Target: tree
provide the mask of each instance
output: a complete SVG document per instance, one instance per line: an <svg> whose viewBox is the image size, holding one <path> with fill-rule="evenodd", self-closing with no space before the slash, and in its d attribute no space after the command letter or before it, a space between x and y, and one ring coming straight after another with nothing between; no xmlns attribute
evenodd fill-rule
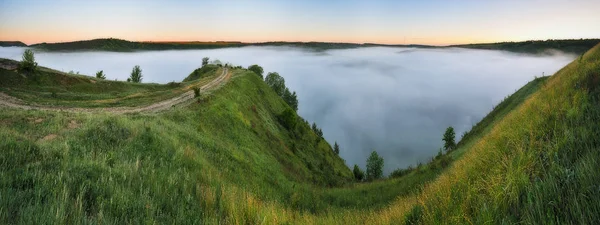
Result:
<svg viewBox="0 0 600 225"><path fill-rule="evenodd" d="M29 49L26 49L23 54L22 59L18 66L18 70L22 72L30 72L30 73L35 71L37 66L37 62L35 62L35 57L33 51Z"/></svg>
<svg viewBox="0 0 600 225"><path fill-rule="evenodd" d="M334 144L334 153L338 155L339 155L340 149L339 150L339 146L336 141Z"/></svg>
<svg viewBox="0 0 600 225"><path fill-rule="evenodd" d="M445 142L444 147L446 151L450 151L454 149L455 149L456 145L455 140L455 133L453 127L452 128L451 126L447 128L442 140Z"/></svg>
<svg viewBox="0 0 600 225"><path fill-rule="evenodd" d="M263 75L264 71L262 67L258 65L254 64L256 65L252 65L248 67L248 71L249 70L255 73L261 77L261 79L263 79Z"/></svg>
<svg viewBox="0 0 600 225"><path fill-rule="evenodd" d="M298 102L297 97L295 92L291 93L288 88L285 88L284 93L282 97L287 104L296 111L298 110Z"/></svg>
<svg viewBox="0 0 600 225"><path fill-rule="evenodd" d="M139 66L140 65L136 65L132 70L130 78L128 80L135 83L140 83L142 80L142 71Z"/></svg>
<svg viewBox="0 0 600 225"><path fill-rule="evenodd" d="M354 176L357 181L361 181L363 180L365 175L363 171L358 167L359 166L355 164L354 167L353 172Z"/></svg>
<svg viewBox="0 0 600 225"><path fill-rule="evenodd" d="M284 95L285 89L285 82L284 78L280 76L277 72L272 72L268 73L265 79L265 82L281 97L285 96Z"/></svg>
<svg viewBox="0 0 600 225"><path fill-rule="evenodd" d="M98 71L96 74L96 78L101 79L106 79L106 78L102 70Z"/></svg>
<svg viewBox="0 0 600 225"><path fill-rule="evenodd" d="M373 151L367 160L367 169L366 174L367 176L367 180L371 181L382 177L383 171L384 162L383 158L378 155L376 151Z"/></svg>
<svg viewBox="0 0 600 225"><path fill-rule="evenodd" d="M202 58L202 67L206 66L207 64L208 66L209 61L209 57L206 57Z"/></svg>

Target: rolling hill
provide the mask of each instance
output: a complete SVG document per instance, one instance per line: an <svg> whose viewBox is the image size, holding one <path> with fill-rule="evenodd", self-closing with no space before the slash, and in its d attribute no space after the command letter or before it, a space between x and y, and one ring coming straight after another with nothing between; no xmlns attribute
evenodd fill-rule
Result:
<svg viewBox="0 0 600 225"><path fill-rule="evenodd" d="M281 119L282 112L289 107L259 76L245 69L229 68L230 79L217 88L204 92L190 103L160 112L125 113L28 110L0 107L0 197L0 223L42 223L77 224L81 223L256 224L508 224L522 223L561 224L567 223L590 224L600 220L600 189L596 181L600 178L596 165L600 160L600 44L550 77L537 78L503 101L462 139L455 151L432 157L432 161L409 170L404 176L366 183L355 182L346 163L333 152L329 143L315 134L305 119L296 116L296 127L285 126ZM18 73L13 69L0 68L0 91L34 105L93 108L142 105L169 98L184 91L184 87L203 84L217 78L223 67L195 70L183 83L160 85L98 80L87 76L67 74L41 67L36 75ZM112 91L126 93L110 95Z"/></svg>

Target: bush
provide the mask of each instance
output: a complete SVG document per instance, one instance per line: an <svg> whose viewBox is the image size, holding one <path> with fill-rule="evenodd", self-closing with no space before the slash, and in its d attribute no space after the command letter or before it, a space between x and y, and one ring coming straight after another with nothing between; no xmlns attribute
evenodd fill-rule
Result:
<svg viewBox="0 0 600 225"><path fill-rule="evenodd" d="M142 71L139 66L140 65L136 65L132 70L130 78L128 78L128 82L129 81L136 83L140 83L142 80Z"/></svg>
<svg viewBox="0 0 600 225"><path fill-rule="evenodd" d="M265 82L276 92L278 96L282 97L284 96L285 88L286 88L285 83L285 79L282 77L276 72L272 72L268 73L265 79Z"/></svg>
<svg viewBox="0 0 600 225"><path fill-rule="evenodd" d="M359 166L355 164L354 167L353 171L354 177L357 181L361 181L363 180L365 175L363 171L358 167Z"/></svg>
<svg viewBox="0 0 600 225"><path fill-rule="evenodd" d="M102 70L98 71L96 74L96 78L101 79L106 79L106 78Z"/></svg>
<svg viewBox="0 0 600 225"><path fill-rule="evenodd" d="M376 151L373 151L367 160L367 169L366 173L367 177L367 180L371 181L377 179L381 178L383 174L383 170L384 162L383 158L380 157Z"/></svg>
<svg viewBox="0 0 600 225"><path fill-rule="evenodd" d="M403 169L399 168L393 171L390 175L391 178L398 178L406 175L413 171L415 169L411 166L407 167L409 168Z"/></svg>
<svg viewBox="0 0 600 225"><path fill-rule="evenodd" d="M26 72L31 73L35 72L35 71L37 67L37 62L35 62L35 57L33 51L29 49L25 50L22 57L22 61L20 62L18 66L18 70L21 72Z"/></svg>
<svg viewBox="0 0 600 225"><path fill-rule="evenodd" d="M281 123L281 124L289 130L293 130L295 128L297 121L296 114L292 109L288 108L287 108L279 115L279 119Z"/></svg>
<svg viewBox="0 0 600 225"><path fill-rule="evenodd" d="M263 75L264 71L262 67L258 65L252 65L248 67L248 71L249 70L255 73L260 76L261 79L263 79Z"/></svg>
<svg viewBox="0 0 600 225"><path fill-rule="evenodd" d="M200 88L196 87L193 88L194 93L194 97L196 98L200 97Z"/></svg>

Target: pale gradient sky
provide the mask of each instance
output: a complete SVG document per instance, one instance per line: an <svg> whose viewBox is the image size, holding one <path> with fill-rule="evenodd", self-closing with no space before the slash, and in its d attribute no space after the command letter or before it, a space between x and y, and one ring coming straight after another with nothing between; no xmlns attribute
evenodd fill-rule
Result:
<svg viewBox="0 0 600 225"><path fill-rule="evenodd" d="M453 1L442 0L420 1L370 1L336 0L327 1L309 0L298 1L268 0L253 1L233 0L207 1L177 1L91 0L85 1L51 0L0 0L0 40L17 40L30 44L42 42L58 42L110 37L139 41L234 41L253 42L276 41L313 41L400 44L432 44L436 45L543 39L600 38L600 0L508 0L488 1L475 0Z"/></svg>

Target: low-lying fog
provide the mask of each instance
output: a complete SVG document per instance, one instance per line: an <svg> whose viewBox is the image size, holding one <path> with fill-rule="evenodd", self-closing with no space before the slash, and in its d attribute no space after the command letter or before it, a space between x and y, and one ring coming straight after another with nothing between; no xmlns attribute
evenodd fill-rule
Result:
<svg viewBox="0 0 600 225"><path fill-rule="evenodd" d="M314 121L322 128L326 139L332 144L336 141L341 145L341 155L350 166L357 164L364 168L369 153L374 149L384 157L386 174L399 167L406 167L421 161L425 162L443 146L442 135L446 127L455 126L457 138L485 115L504 98L537 76L552 74L576 57L560 54L541 56L522 55L498 51L455 49L422 49L377 47L317 52L285 47L245 47L210 50L162 51L126 53L91 52L61 53L37 53L36 58L40 65L65 71L78 71L82 74L92 75L103 69L108 79L126 80L133 66L140 65L143 71L143 82L166 83L172 81L180 81L201 64L201 58L205 56L245 67L252 64L264 66L265 72L276 71L286 79L286 85L297 92L299 101L299 114L309 121ZM0 57L20 60L24 48L0 48Z"/></svg>

